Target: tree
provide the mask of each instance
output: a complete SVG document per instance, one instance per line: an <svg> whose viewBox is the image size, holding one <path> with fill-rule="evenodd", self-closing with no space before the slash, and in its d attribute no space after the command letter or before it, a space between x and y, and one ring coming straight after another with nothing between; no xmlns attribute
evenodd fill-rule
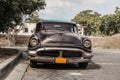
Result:
<svg viewBox="0 0 120 80"><path fill-rule="evenodd" d="M31 23L38 23L36 22L40 21L40 19L38 13L36 11L34 12L30 15L28 19L26 19L26 22Z"/></svg>
<svg viewBox="0 0 120 80"><path fill-rule="evenodd" d="M39 10L44 9L45 5L46 5L44 0L0 0L0 32L5 32L7 33L6 37L7 37L9 43L11 42L15 43L14 35L12 35L10 31L11 31L11 27L13 30L15 26L16 28L16 25L20 24L22 21L24 15L29 15L33 12L37 10ZM14 33L14 29L12 32ZM10 43L9 45L11 45Z"/></svg>
<svg viewBox="0 0 120 80"><path fill-rule="evenodd" d="M4 32L7 28L8 30L8 27L14 27L16 25L21 23L22 21L23 14L24 15L29 15L33 12L37 10L44 9L45 5L45 1L43 0L0 0L0 31Z"/></svg>
<svg viewBox="0 0 120 80"><path fill-rule="evenodd" d="M101 33L105 35L112 35L114 33L115 23L116 25L115 20L115 15L113 14L109 14L111 15L104 15L102 18L102 22L100 28Z"/></svg>
<svg viewBox="0 0 120 80"><path fill-rule="evenodd" d="M84 30L85 33L83 34L88 35L102 35L100 34L105 35L113 35L119 33L120 33L120 8L116 7L116 9L114 13L113 14L109 14L101 16L99 13L95 12L94 12L91 10L84 10L80 12L72 19L72 21L79 24L86 27L84 27L85 32Z"/></svg>
<svg viewBox="0 0 120 80"><path fill-rule="evenodd" d="M104 15L102 18L102 22L100 28L101 33L105 35L112 35L118 33L120 33L120 10L117 6L114 14L112 14Z"/></svg>
<svg viewBox="0 0 120 80"><path fill-rule="evenodd" d="M116 21L115 19L116 23L114 35L116 33L120 33L120 8L116 7L115 14L117 15L115 17Z"/></svg>
<svg viewBox="0 0 120 80"><path fill-rule="evenodd" d="M99 33L99 27L101 23L101 14L97 13L98 12L94 12L91 10L85 10L80 12L78 12L80 13L76 15L72 20L74 22L83 26L85 26L84 30L85 28L85 33L83 34L88 35L93 35Z"/></svg>

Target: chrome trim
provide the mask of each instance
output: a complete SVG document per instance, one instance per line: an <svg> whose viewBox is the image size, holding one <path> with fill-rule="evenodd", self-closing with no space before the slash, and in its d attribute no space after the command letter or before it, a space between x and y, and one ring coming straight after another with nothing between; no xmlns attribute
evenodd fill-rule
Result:
<svg viewBox="0 0 120 80"><path fill-rule="evenodd" d="M50 47L47 47L43 48L39 48L36 50L28 50L28 55L37 55L35 54L39 51L45 51L56 50L61 51L62 50L75 51L82 52L83 53L82 56L84 58L92 58L93 56L93 54L89 52L86 52L80 49L74 48L60 48L56 47L48 48Z"/></svg>
<svg viewBox="0 0 120 80"><path fill-rule="evenodd" d="M30 57L29 55L30 60L32 60L43 63L55 63L55 58L53 57ZM83 59L85 58L66 58L67 60L67 64L72 63L78 63L85 62L89 62L91 60L89 58Z"/></svg>
<svg viewBox="0 0 120 80"><path fill-rule="evenodd" d="M55 50L65 50L74 51L78 51L85 52L83 50L75 48L64 48L52 47L53 48L49 47L44 47L46 48L40 48L34 51L36 52L40 51L44 51ZM31 49L30 51L32 51Z"/></svg>

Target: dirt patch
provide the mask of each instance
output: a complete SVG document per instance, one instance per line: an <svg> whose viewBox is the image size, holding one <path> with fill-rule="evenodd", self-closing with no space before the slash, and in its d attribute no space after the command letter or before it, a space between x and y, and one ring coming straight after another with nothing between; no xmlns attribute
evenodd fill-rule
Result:
<svg viewBox="0 0 120 80"><path fill-rule="evenodd" d="M18 50L14 49L1 48L0 49L0 63L14 55L17 54Z"/></svg>
<svg viewBox="0 0 120 80"><path fill-rule="evenodd" d="M27 46L28 44L28 43L30 36L22 35L17 35L16 37L15 35L16 42L16 46Z"/></svg>
<svg viewBox="0 0 120 80"><path fill-rule="evenodd" d="M103 48L107 48L120 49L120 34L116 34L116 35L104 37L95 37L91 38L93 47L95 48L98 47Z"/></svg>
<svg viewBox="0 0 120 80"><path fill-rule="evenodd" d="M8 41L5 36L6 35L0 35L0 46L4 46L8 45Z"/></svg>
<svg viewBox="0 0 120 80"><path fill-rule="evenodd" d="M15 38L16 42L15 45L18 46L27 46L28 44L28 43L30 36L22 35L16 35ZM2 34L4 35L0 34L0 46L8 46L8 42L9 43L4 34Z"/></svg>

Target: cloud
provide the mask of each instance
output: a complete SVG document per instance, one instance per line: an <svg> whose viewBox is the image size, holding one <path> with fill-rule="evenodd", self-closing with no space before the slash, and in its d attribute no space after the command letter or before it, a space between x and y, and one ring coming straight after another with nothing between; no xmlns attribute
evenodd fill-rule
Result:
<svg viewBox="0 0 120 80"><path fill-rule="evenodd" d="M72 5L70 1L68 0L51 0L53 1L49 0L46 0L47 5L45 9L45 10L40 11L40 13L39 13L42 18L48 18L53 19L51 18L62 19L60 18L66 19L66 15L67 17L66 13L69 13L71 11Z"/></svg>
<svg viewBox="0 0 120 80"><path fill-rule="evenodd" d="M81 9L82 10L81 8L86 8L87 5L87 7L90 6L98 5L101 4L99 5L106 3L107 0L46 0L47 7L46 5L45 10L41 10L39 13L40 17L44 19L59 19L66 20L70 20L73 15L74 14L79 10Z"/></svg>
<svg viewBox="0 0 120 80"><path fill-rule="evenodd" d="M82 4L87 5L97 5L95 4L99 5L97 4L102 4L106 3L107 0L83 0L82 3Z"/></svg>

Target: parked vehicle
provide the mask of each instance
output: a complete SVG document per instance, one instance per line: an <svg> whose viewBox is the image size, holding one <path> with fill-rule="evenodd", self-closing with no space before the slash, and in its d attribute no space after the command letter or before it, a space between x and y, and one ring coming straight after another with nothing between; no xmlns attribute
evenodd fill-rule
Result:
<svg viewBox="0 0 120 80"><path fill-rule="evenodd" d="M89 62L93 55L92 53L91 46L91 40L88 38L79 34L78 33L78 29L76 25L76 24L69 22L50 21L49 21L41 21L43 22L39 22L36 26L36 28L35 32L30 38L28 46L28 55L30 59L30 65L31 67L35 67L37 64L38 63L46 63L61 64L78 63L81 68L86 68Z"/></svg>

